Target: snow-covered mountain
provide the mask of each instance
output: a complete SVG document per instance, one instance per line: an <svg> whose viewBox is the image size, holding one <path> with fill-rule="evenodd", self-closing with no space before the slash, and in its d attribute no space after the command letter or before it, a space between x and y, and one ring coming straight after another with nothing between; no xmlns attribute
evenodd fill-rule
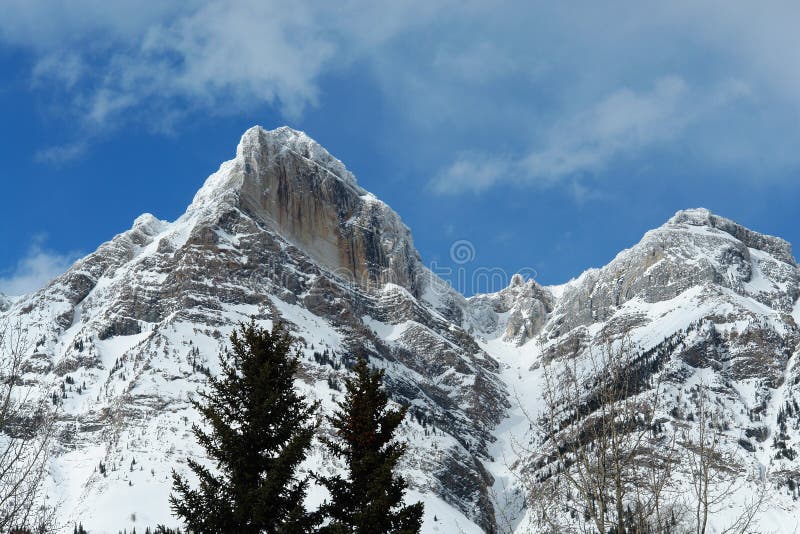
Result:
<svg viewBox="0 0 800 534"><path fill-rule="evenodd" d="M365 355L384 368L395 400L411 404L413 416L403 428L414 449L405 459L416 490L434 498L429 515L448 519L491 527L494 516L487 492L490 476L483 467L492 433L508 405L505 389L497 375L498 365L459 324L467 302L423 266L407 229L389 207L361 189L344 166L303 133L284 128L268 132L257 126L243 135L235 157L210 176L182 217L170 224L145 213L128 230L105 243L43 289L16 302L9 313L22 321L37 347L28 364L29 379L58 396L63 382L67 391L60 408L62 422L53 475L64 516L101 532L129 528L134 513L140 526L171 521L167 502L170 470L200 452L188 430L195 416L187 401L216 369L217 355L235 324L253 317L265 324L282 320L302 342L304 358L301 385L330 410L345 371L342 359ZM101 462L109 468L104 476L98 468Z"/></svg>
<svg viewBox="0 0 800 534"><path fill-rule="evenodd" d="M563 286L544 288L520 281L498 294L473 297L469 303L482 311L492 307L479 345L501 362L503 380L514 400L508 417L497 430L493 454L514 458L515 443L541 443L541 436L530 436L529 415L541 412L544 364L563 366L573 358L584 363L611 339L629 338L640 354L654 357L662 391L659 415L689 433L696 424L698 383L709 390L716 424L723 430L720 448L736 457L735 473L742 480L726 504L719 506L709 525L713 532L730 525L735 509L754 494L761 478L769 480L767 503L753 528L755 532L794 532L798 510L797 482L800 472L795 452L800 442L800 420L796 400L800 395L800 371L797 367L800 312L800 271L788 243L779 238L761 235L703 209L681 211L659 228L646 233L638 244L624 251L603 268L590 270ZM496 490L513 485L521 471L541 468L541 459L534 454L508 469L509 461L488 466L497 479ZM515 511L510 503L520 533L530 528L523 512Z"/></svg>
<svg viewBox="0 0 800 534"><path fill-rule="evenodd" d="M0 312L6 311L7 309L11 307L12 302L10 298L9 298L5 295L1 293L0 294Z"/></svg>
<svg viewBox="0 0 800 534"><path fill-rule="evenodd" d="M386 369L387 385L394 399L412 406L401 433L411 446L402 466L413 487L408 498L426 501L425 532L494 532L509 525L524 533L530 528L519 498L519 475L534 459L519 457L514 442L535 440L526 414L536 412L544 363L579 358L610 336L629 335L642 351L670 348L664 362L672 390L664 413L690 412L687 391L701 379L711 385L725 413L731 445L747 464L769 471L774 495L765 529L800 511L793 498L800 471L786 452L800 439L797 418L781 426L777 412L793 400L800 374L795 367L799 337L800 271L787 242L752 231L702 209L681 212L602 268L592 270L560 287L545 287L517 275L502 292L465 299L424 266L405 225L393 210L360 187L345 166L303 133L287 128L268 131L256 126L243 135L234 158L209 177L183 216L171 223L146 215L39 291L8 302L4 317L21 321L36 344L26 367L25 382L60 398L58 439L52 464L49 494L65 522L80 520L91 532L111 532L160 523L175 524L169 512L170 471L200 452L189 430L196 417L188 401L216 370L217 355L235 324L253 317L264 325L281 320L301 341L303 364L297 385L329 411L338 397L346 360L367 354L372 364ZM308 469L335 469L318 446L308 460ZM311 506L325 496L315 489L308 499Z"/></svg>

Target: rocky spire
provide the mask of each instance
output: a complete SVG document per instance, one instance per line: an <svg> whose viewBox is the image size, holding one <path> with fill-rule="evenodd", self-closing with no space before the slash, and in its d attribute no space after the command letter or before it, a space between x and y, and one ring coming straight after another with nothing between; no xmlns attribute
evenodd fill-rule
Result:
<svg viewBox="0 0 800 534"><path fill-rule="evenodd" d="M258 125L243 133L235 158L223 164L217 172L209 177L190 207L190 211L219 209L220 205L231 206L242 210L273 229L290 242L309 254L313 259L343 277L352 279L364 285L380 287L386 283L394 283L409 289L415 296L421 294L420 260L408 229L393 210L360 187L355 178L342 163L304 133L284 126L268 132Z"/></svg>
<svg viewBox="0 0 800 534"><path fill-rule="evenodd" d="M731 235L748 247L765 252L780 260L793 266L797 266L792 250L791 244L780 238L758 233L743 226L729 219L716 215L706 208L697 208L678 211L668 222L664 227L672 227L684 225L689 226L703 226L720 230Z"/></svg>
<svg viewBox="0 0 800 534"><path fill-rule="evenodd" d="M307 161L312 166L322 171L321 177L340 181L359 195L366 193L357 184L355 177L347 170L342 162L335 158L324 148L303 132L284 126L269 131L257 125L244 132L237 147L235 158L222 164L219 170L210 176L195 196L192 206L196 208L211 202L217 202L232 193L238 196L242 189L252 192L259 189L259 163L274 163L291 155Z"/></svg>

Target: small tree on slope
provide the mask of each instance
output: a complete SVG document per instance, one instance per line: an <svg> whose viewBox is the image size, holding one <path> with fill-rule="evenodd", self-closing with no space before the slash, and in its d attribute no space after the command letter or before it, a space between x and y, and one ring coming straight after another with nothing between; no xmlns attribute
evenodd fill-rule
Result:
<svg viewBox="0 0 800 534"><path fill-rule="evenodd" d="M21 531L49 532L55 529L53 508L45 506L46 500L43 491L43 483L46 476L51 442L55 432L55 419L49 393L39 397L35 388L26 387L23 378L27 355L32 347L26 330L21 323L11 323L7 317L0 320L0 532Z"/></svg>
<svg viewBox="0 0 800 534"><path fill-rule="evenodd" d="M216 462L216 472L190 458L187 463L199 480L199 488L193 489L183 477L173 471L173 492L169 500L174 513L184 521L190 531L202 533L298 533L310 531L315 523L303 506L309 479L298 476L298 467L305 457L315 431L311 419L317 407L295 391L293 381L299 362L292 349L294 339L278 326L269 331L257 327L252 323L242 326L231 335L231 351L220 354L221 375L209 380L210 392L200 393L201 401L193 403L207 423L208 432L194 424L193 432L210 457Z"/></svg>
<svg viewBox="0 0 800 534"><path fill-rule="evenodd" d="M330 419L338 438L322 440L331 452L345 461L348 473L348 479L341 476L319 477L320 482L331 492L332 500L323 504L320 511L331 520L319 532L358 534L376 533L411 534L420 532L423 513L423 503L406 506L402 503L407 484L403 478L395 473L397 462L406 450L406 445L393 440L394 432L405 417L406 409L392 410L387 408L388 396L382 389L383 371L370 371L365 360L360 359L354 369L356 375L346 381L346 392L344 400L338 404L340 409Z"/></svg>

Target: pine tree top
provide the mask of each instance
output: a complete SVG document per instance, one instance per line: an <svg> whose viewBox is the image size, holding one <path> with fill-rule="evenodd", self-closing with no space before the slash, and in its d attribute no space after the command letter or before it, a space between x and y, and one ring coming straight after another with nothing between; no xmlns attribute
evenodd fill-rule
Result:
<svg viewBox="0 0 800 534"><path fill-rule="evenodd" d="M214 464L214 470L192 458L186 463L200 480L199 489L192 489L181 475L173 472L174 492L170 499L174 512L184 520L191 531L240 533L305 532L311 527L313 520L302 507L309 479L299 475L298 469L307 452L315 431L312 417L318 407L295 390L294 380L299 364L293 338L278 324L270 331L258 327L252 322L241 326L230 336L231 348L220 354L220 376L209 378L209 387L194 404L205 422L205 426L193 425L193 433Z"/></svg>
<svg viewBox="0 0 800 534"><path fill-rule="evenodd" d="M336 439L322 439L331 452L346 462L348 476L318 477L332 495L332 501L323 505L322 511L331 517L331 521L322 531L331 533L346 532L361 534L376 532L412 534L420 531L423 509L421 503L403 507L403 496L407 487L405 479L396 473L397 463L406 450L406 444L395 440L394 433L406 415L406 408L393 409L389 408L389 397L383 388L384 370L371 370L365 359L359 359L353 370L354 375L346 380L344 397L330 421L336 432Z"/></svg>

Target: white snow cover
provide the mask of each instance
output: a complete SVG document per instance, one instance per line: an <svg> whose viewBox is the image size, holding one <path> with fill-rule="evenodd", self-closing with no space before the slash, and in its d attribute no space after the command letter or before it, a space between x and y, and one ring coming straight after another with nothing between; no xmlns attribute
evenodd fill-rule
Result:
<svg viewBox="0 0 800 534"><path fill-rule="evenodd" d="M221 201L236 196L244 156L251 150L290 150L307 157L384 212L389 208L361 188L346 167L305 134L285 127L269 132L257 125L242 136L235 156L207 179L184 215L174 222L161 221L148 213L136 219L130 231L101 246L98 252L124 249L124 261L103 266L101 273L87 257L40 292L10 302L0 318L20 318L37 344L36 353L48 356L26 375L48 396L68 374L74 380L61 407L62 435L50 468L47 495L51 504L57 505L65 533L79 520L92 534L144 528L161 523L178 526L168 507L172 468L184 472L186 457L203 457L189 429L199 418L186 402L206 383L202 368L217 373L217 356L235 323L276 311L304 341L300 354L309 375L295 383L310 399L321 401L323 413L331 413L342 393L330 385L342 375L314 363L314 352L345 350L345 335L335 322L314 313L305 304L308 293L284 299L277 291L258 304L211 302L212 316L194 319L177 314L159 322L136 321L138 332L99 333L122 321L115 297L126 291L140 291L143 301L148 290L173 274L155 268L158 251L182 249L200 223L213 217ZM647 233L640 244L622 252L606 267L591 270L564 284L540 289L547 302L538 308L521 308L508 300L508 293L465 299L426 269L422 272L426 282L418 299L407 288L391 284L375 289L378 301L416 305L447 330L466 329L480 348L498 363L498 376L507 389L510 407L496 429L483 465L494 480L492 490L497 516L507 519L516 534L535 532L520 497L519 469L526 464L515 444L531 440L529 417L539 414L543 355L576 332L585 335L591 345L609 326L629 321L631 339L644 352L674 334L688 331L686 344L699 342L712 333L740 338L752 328L793 340L800 322L799 275L786 242L756 234L702 209L680 212L660 228ZM426 509L423 533L476 533L484 531L463 512L444 499L431 472L431 459L447 450L468 451L453 435L407 419L399 431L410 447L401 467L412 486L406 501L423 500ZM763 423L774 433L778 408L797 397L797 343L782 362L765 362L778 367L779 381L758 376L731 380L731 393L719 400L732 425L728 435L734 445L752 423L744 413L766 402ZM590 299L599 298L607 279L616 283L628 273L620 265L630 265L649 253L656 242L664 255L641 272L643 277L655 275L669 260L709 277L669 295L626 294L608 306L580 316ZM422 335L434 346L458 349L447 337L411 318L395 321L362 315L363 326L391 347L403 349L411 336ZM800 508L785 487L772 486L767 510L756 519L758 532L793 532ZM752 470L772 473L799 468L795 463L777 458L769 438L743 457ZM708 367L689 368L676 357L670 364L690 372L685 382L670 384L669 396L683 395L700 380L716 384L722 375ZM541 324L528 316L532 337L503 340L513 314L547 312ZM752 486L744 485L712 519L713 533L728 523ZM390 360L372 359L372 363L411 383L422 380L417 372ZM317 444L303 468L327 473L338 468ZM218 250L237 254L245 237L217 230ZM67 297L83 279L92 287L76 304ZM325 491L314 485L306 503L312 508L325 499ZM446 388L455 371L448 368L437 379ZM789 444L800 445L800 430L791 428ZM207 272L208 281L225 286ZM577 322L568 328L561 325L569 319ZM259 323L268 328L272 321L260 319ZM435 363L437 353L426 355Z"/></svg>

